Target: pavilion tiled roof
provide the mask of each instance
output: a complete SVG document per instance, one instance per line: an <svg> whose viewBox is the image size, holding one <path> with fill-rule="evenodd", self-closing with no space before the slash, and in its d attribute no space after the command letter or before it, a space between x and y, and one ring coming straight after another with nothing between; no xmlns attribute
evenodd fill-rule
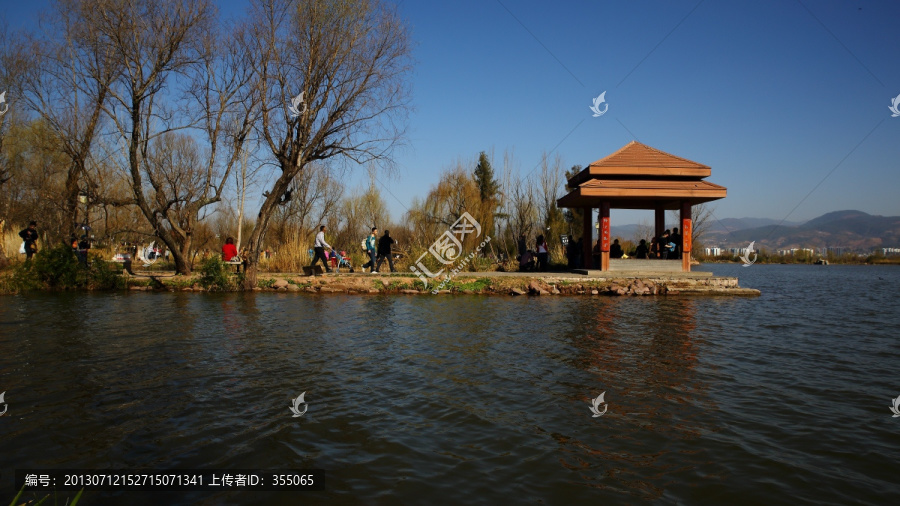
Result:
<svg viewBox="0 0 900 506"><path fill-rule="evenodd" d="M710 167L681 157L676 156L638 142L632 141L615 152L592 163L588 167L569 179L569 186L575 188L557 201L560 208L585 207L597 207L600 202L606 201L616 208L649 209L655 208L678 209L682 201L688 201L692 205L724 198L727 192L726 188L703 180L712 173Z"/></svg>
<svg viewBox="0 0 900 506"><path fill-rule="evenodd" d="M657 178L701 178L709 176L711 172L710 167L663 151L646 145L636 141L632 141L615 152L594 162L570 179L570 186L576 186L594 177L632 177L637 176Z"/></svg>

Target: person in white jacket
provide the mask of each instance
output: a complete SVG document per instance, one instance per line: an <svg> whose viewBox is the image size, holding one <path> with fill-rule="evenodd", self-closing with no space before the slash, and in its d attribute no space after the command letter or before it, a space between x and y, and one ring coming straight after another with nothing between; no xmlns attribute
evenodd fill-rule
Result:
<svg viewBox="0 0 900 506"><path fill-rule="evenodd" d="M321 259L327 273L331 272L328 261L325 255L325 249L331 250L333 249L325 240L324 233L327 227L321 224L319 231L316 236L314 247L314 256L311 267L315 266L319 259Z"/></svg>

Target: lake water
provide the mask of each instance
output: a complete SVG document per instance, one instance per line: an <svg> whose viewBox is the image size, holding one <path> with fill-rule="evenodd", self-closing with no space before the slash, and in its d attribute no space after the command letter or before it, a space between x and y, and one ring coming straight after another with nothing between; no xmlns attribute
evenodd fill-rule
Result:
<svg viewBox="0 0 900 506"><path fill-rule="evenodd" d="M80 505L107 504L611 504L652 502L662 504L887 504L900 495L900 422L888 408L900 392L900 268L863 266L706 265L699 269L740 277L742 286L761 289L761 297L655 297L320 296L303 294L47 293L0 298L0 386L9 410L0 420L0 505L14 496L12 476L15 468L270 469L324 469L328 474L326 490L297 492L86 492ZM290 400L305 391L308 413L293 419ZM592 418L590 400L605 391L606 415Z"/></svg>

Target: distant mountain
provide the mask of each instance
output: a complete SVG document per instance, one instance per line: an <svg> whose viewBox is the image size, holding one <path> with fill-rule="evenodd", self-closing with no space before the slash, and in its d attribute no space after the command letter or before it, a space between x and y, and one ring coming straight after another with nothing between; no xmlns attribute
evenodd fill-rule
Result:
<svg viewBox="0 0 900 506"><path fill-rule="evenodd" d="M743 247L751 241L756 241L756 246L770 250L796 248L841 247L857 251L870 251L875 248L884 247L900 247L900 216L889 217L873 215L858 210L847 210L828 213L804 223L787 225L787 221L779 226L776 220L767 220L773 222L755 227L724 231L721 227L715 228L711 226L701 242L708 246L731 247Z"/></svg>
<svg viewBox="0 0 900 506"><path fill-rule="evenodd" d="M634 224L630 224L628 225L612 225L610 228L610 233L612 237L617 238L621 238L624 240L631 240L636 234L638 229L642 225Z"/></svg>
<svg viewBox="0 0 900 506"><path fill-rule="evenodd" d="M780 223L780 220L764 218L751 218L726 218L719 220L714 218L710 220L709 228L709 232L732 233L737 231L773 225ZM635 237L641 225L636 224L620 225L611 225L611 236L629 240ZM667 228L671 228L677 226L672 215L666 214ZM782 225L791 226L799 226L803 222L784 221Z"/></svg>
<svg viewBox="0 0 900 506"><path fill-rule="evenodd" d="M713 219L710 225L710 231L727 232L732 232L746 229L762 227L769 225L776 225L780 223L787 226L798 226L803 222L784 221L764 218L725 218L720 220Z"/></svg>
<svg viewBox="0 0 900 506"><path fill-rule="evenodd" d="M770 225L778 224L780 220L764 218L726 218L719 220L712 218L709 225L709 232L732 233L737 231L755 228ZM631 240L635 237L642 225L635 224L621 225L612 224L611 229L611 236L621 238L625 240ZM666 214L667 228L670 228L678 226L670 212ZM782 224L790 226L796 226L801 224L801 222L796 222L786 221Z"/></svg>

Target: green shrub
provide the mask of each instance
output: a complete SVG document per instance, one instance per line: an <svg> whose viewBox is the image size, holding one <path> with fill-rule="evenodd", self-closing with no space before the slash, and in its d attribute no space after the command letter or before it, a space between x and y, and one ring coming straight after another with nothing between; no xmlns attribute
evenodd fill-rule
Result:
<svg viewBox="0 0 900 506"><path fill-rule="evenodd" d="M243 273L235 275L230 272L231 266L225 263L219 257L215 256L204 261L201 265L199 271L201 275L198 281L200 285L209 291L228 291L237 290L240 286L243 279Z"/></svg>
<svg viewBox="0 0 900 506"><path fill-rule="evenodd" d="M124 281L117 268L102 260L99 255L93 255L88 266L82 265L70 247L64 245L37 252L32 259L17 265L12 274L7 280L7 291L23 291L45 289L87 289L96 290L120 288L124 286Z"/></svg>
<svg viewBox="0 0 900 506"><path fill-rule="evenodd" d="M89 256L89 266L87 270L87 283L86 288L93 290L102 290L121 289L126 287L126 281L122 274L122 269L121 265L115 262L108 262L103 260L102 256L98 254L94 254Z"/></svg>

